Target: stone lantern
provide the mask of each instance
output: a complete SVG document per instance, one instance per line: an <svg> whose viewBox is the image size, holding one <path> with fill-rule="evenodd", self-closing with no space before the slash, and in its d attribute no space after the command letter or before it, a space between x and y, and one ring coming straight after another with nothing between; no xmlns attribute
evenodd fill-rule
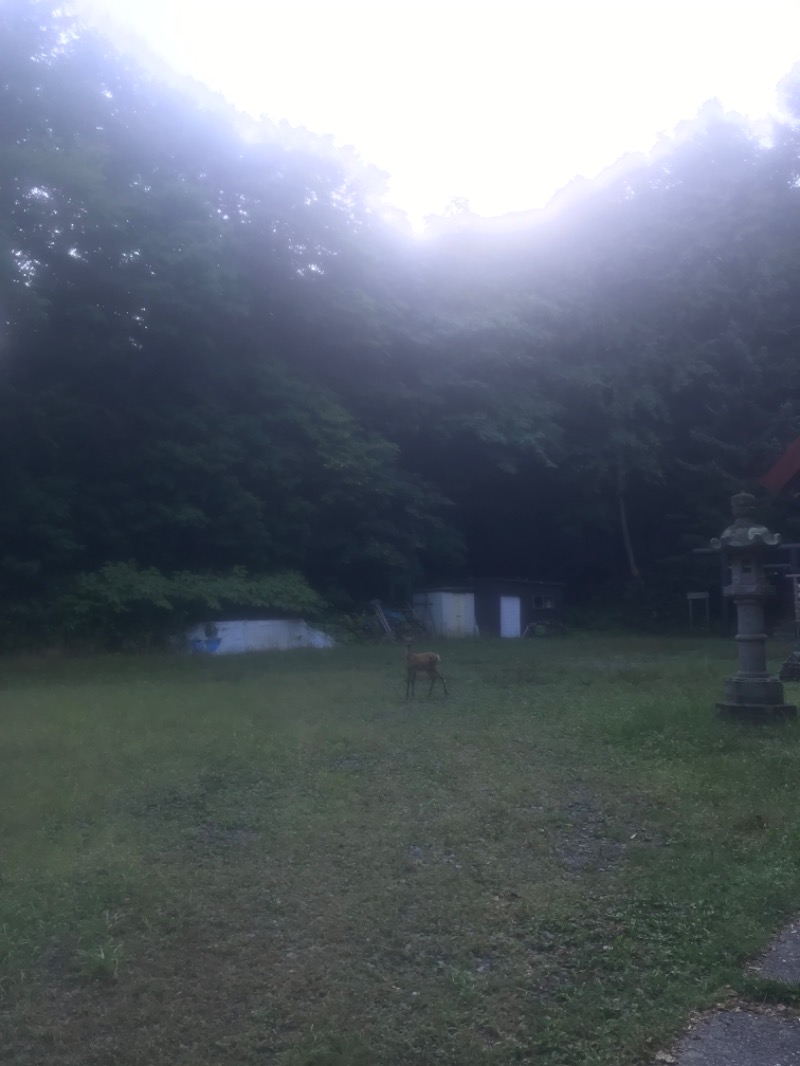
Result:
<svg viewBox="0 0 800 1066"><path fill-rule="evenodd" d="M737 626L738 672L724 682L724 699L716 704L717 713L722 716L759 721L774 717L796 716L797 708L784 702L783 686L779 680L768 674L766 664L766 635L764 631L764 601L775 590L767 581L764 565L764 550L780 543L781 537L754 521L755 497L745 492L733 496L731 502L734 521L720 536L711 541L712 549L725 550L730 564L732 580L723 593L732 598L737 608Z"/></svg>

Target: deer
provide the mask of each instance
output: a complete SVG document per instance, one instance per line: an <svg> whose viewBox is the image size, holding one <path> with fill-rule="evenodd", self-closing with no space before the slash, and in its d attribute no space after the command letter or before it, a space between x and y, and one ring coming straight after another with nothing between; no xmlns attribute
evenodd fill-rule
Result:
<svg viewBox="0 0 800 1066"><path fill-rule="evenodd" d="M412 641L409 639L405 641L407 673L406 699L415 694L415 681L418 673L424 673L432 680L428 694L430 696L437 680L441 681L446 695L449 695L445 680L438 671L437 665L441 660L438 654L431 652L412 653L411 649Z"/></svg>

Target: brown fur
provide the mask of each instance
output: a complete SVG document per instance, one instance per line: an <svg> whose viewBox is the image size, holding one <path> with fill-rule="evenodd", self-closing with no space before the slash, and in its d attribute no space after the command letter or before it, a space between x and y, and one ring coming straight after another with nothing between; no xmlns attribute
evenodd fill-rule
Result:
<svg viewBox="0 0 800 1066"><path fill-rule="evenodd" d="M411 653L411 641L406 641L406 658L407 674L406 697L414 696L416 677L418 673L424 673L431 679L431 683L428 694L430 696L437 680L441 681L446 695L449 695L445 680L438 671L437 665L441 660L438 654L430 652Z"/></svg>

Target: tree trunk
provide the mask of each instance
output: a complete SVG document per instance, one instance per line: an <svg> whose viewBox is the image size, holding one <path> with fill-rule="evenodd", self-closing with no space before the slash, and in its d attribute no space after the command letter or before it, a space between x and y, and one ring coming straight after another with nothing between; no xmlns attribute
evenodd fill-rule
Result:
<svg viewBox="0 0 800 1066"><path fill-rule="evenodd" d="M621 469L618 474L617 485L617 493L622 537L628 565L629 575L634 581L641 582L641 574L635 557L628 524L625 500L624 475Z"/></svg>

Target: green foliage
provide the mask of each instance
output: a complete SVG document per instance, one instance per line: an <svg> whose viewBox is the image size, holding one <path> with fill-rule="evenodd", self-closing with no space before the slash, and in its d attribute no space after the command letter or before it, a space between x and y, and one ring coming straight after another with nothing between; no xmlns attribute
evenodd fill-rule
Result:
<svg viewBox="0 0 800 1066"><path fill-rule="evenodd" d="M552 578L569 582L571 599L601 587L622 603L633 579L638 602L670 615L688 552L723 527L728 495L763 472L800 429L797 289L800 284L800 140L795 120L776 126L769 144L714 106L648 159L627 160L600 180L567 189L548 214L489 229L467 211L454 211L421 242L392 231L375 205L382 179L352 156L309 134L246 120L209 92L156 76L47 1L7 0L0 16L0 412L0 630L54 632L64 621L48 613L69 580L130 560L144 574L296 571L343 611L374 596L403 601L421 584L477 576ZM774 524L800 537L800 522L788 500L773 507ZM117 611L120 627L147 612ZM149 611L165 610L154 584Z"/></svg>
<svg viewBox="0 0 800 1066"><path fill-rule="evenodd" d="M117 648L124 644L150 645L159 643L191 624L221 616L228 612L256 612L312 618L319 614L324 604L299 573L287 572L266 575L250 574L243 568L236 568L226 574L202 574L183 572L167 575L152 568L141 569L134 563L107 564L98 571L78 575L53 607L65 638L76 638L100 647Z"/></svg>

